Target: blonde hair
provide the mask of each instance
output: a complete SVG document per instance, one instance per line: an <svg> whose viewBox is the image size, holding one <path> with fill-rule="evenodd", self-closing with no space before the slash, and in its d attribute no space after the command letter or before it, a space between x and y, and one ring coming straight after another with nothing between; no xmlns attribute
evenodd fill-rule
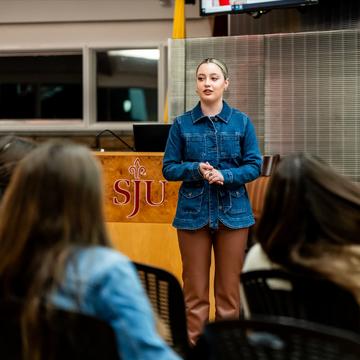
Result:
<svg viewBox="0 0 360 360"><path fill-rule="evenodd" d="M226 81L229 78L228 73L228 69L225 63L215 58L206 58L199 63L196 69L196 75L201 65L205 64L212 63L218 66L220 69Z"/></svg>

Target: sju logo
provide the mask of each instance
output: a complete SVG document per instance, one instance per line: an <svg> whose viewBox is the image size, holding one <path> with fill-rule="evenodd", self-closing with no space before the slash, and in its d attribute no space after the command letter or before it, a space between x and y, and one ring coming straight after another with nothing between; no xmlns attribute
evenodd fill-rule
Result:
<svg viewBox="0 0 360 360"><path fill-rule="evenodd" d="M113 197L113 204L121 206L126 205L132 202L133 206L131 213L127 215L127 218L131 218L137 215L140 210L140 200L141 186L145 186L145 203L150 206L161 206L165 200L165 186L167 182L166 180L161 180L157 181L160 185L161 189L160 194L161 194L159 202L152 199L152 188L156 180L151 180L139 179L146 175L146 168L140 164L139 158L136 158L133 164L128 169L129 174L133 176L133 180L125 179L119 179L115 181L113 186L115 194L121 195L120 200L118 195Z"/></svg>

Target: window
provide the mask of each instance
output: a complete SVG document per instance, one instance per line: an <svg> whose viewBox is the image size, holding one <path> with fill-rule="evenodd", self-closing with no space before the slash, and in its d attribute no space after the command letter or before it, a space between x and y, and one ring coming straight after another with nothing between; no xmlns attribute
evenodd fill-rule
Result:
<svg viewBox="0 0 360 360"><path fill-rule="evenodd" d="M82 54L40 55L0 56L0 120L44 119L48 120L79 119L83 119L83 89L82 66Z"/></svg>
<svg viewBox="0 0 360 360"><path fill-rule="evenodd" d="M154 45L150 48L128 49L118 47L110 49L96 49L88 47L71 49L30 50L26 52L19 49L15 52L6 48L0 51L0 131L23 131L29 132L45 131L66 132L79 131L96 132L105 129L130 131L134 122L159 122L159 108L162 116L164 107L166 83L166 48L160 44L159 46Z"/></svg>
<svg viewBox="0 0 360 360"><path fill-rule="evenodd" d="M158 65L160 53L158 49L119 49L117 50L98 51L96 54L97 68L97 121L100 122L108 121L113 122L125 122L158 121Z"/></svg>

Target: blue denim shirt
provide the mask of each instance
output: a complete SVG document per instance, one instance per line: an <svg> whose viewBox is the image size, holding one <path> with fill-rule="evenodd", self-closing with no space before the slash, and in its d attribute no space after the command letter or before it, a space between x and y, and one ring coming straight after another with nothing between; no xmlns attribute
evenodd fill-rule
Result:
<svg viewBox="0 0 360 360"><path fill-rule="evenodd" d="M254 222L252 210L244 184L253 180L260 175L262 159L259 149L254 127L250 120L245 114L223 102L223 109L216 117L212 118L203 115L200 103L193 109L176 118L170 130L163 161L163 176L170 181L183 181L179 191L177 210L173 224L175 228L192 230L198 229L208 224L210 228L217 229L220 221L229 228L241 228L251 226ZM224 185L209 184L201 175L198 169L199 163L206 161L220 171L224 178Z"/></svg>
<svg viewBox="0 0 360 360"><path fill-rule="evenodd" d="M169 348L156 331L154 318L150 304L140 282L133 264L124 256L118 252L106 247L95 246L93 247L77 249L68 262L65 273L63 285L51 295L50 302L59 308L77 311L100 318L110 324L114 330L121 359L136 360L179 360L180 358Z"/></svg>

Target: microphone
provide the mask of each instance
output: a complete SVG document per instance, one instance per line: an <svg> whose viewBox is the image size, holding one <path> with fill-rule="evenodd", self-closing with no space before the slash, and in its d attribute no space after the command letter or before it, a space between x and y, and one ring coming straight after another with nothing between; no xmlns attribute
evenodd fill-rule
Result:
<svg viewBox="0 0 360 360"><path fill-rule="evenodd" d="M95 138L95 145L97 150L102 152L106 151L102 148L101 147L100 140L101 136L105 133L109 133L110 134L117 139L122 143L129 149L132 151L135 151L135 148L130 145L126 142L118 135L112 131L108 129L104 129L97 134Z"/></svg>

